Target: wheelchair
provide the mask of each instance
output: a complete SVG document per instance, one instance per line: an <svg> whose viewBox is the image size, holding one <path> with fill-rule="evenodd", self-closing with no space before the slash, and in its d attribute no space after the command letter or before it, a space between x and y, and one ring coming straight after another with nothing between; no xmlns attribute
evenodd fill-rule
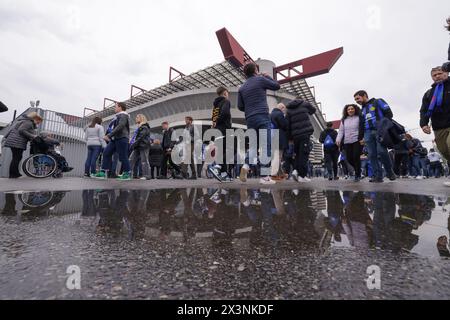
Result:
<svg viewBox="0 0 450 320"><path fill-rule="evenodd" d="M22 169L25 175L32 178L39 179L44 179L52 177L58 179L63 177L63 171L60 164L56 158L56 157L49 153L47 148L43 148L37 143L32 143L31 150L31 156L24 160L22 164Z"/></svg>

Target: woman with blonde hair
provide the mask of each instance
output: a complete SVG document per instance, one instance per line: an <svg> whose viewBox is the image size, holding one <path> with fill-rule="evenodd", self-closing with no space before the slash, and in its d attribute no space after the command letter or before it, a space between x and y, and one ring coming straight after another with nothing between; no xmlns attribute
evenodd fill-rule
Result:
<svg viewBox="0 0 450 320"><path fill-rule="evenodd" d="M135 121L138 126L130 142L130 147L132 152L130 158L131 166L131 170L135 171L136 166L140 158L140 160L142 167L142 176L141 180L149 180L150 178L149 152L150 148L150 127L148 123L148 120L145 115L140 114L136 116ZM133 172L133 176L137 176L136 172Z"/></svg>

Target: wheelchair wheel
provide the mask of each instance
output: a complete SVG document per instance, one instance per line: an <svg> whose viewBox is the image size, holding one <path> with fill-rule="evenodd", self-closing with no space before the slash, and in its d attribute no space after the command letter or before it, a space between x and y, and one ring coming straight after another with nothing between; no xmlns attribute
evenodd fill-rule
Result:
<svg viewBox="0 0 450 320"><path fill-rule="evenodd" d="M39 179L43 179L51 177L56 171L58 169L57 162L54 158L48 155L41 154L37 154L30 157L23 162L22 167L23 172L28 176L34 178Z"/></svg>
<svg viewBox="0 0 450 320"><path fill-rule="evenodd" d="M19 200L26 206L30 208L39 208L45 206L51 202L53 198L53 192L31 192L29 193L24 193L19 195Z"/></svg>

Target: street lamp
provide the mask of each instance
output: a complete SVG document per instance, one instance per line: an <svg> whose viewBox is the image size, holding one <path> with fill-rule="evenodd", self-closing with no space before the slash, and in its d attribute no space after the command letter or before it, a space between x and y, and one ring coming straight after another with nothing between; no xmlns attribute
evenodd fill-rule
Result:
<svg viewBox="0 0 450 320"><path fill-rule="evenodd" d="M36 108L34 107L38 108L40 104L40 100L36 100L38 101L30 101L30 105L32 108Z"/></svg>

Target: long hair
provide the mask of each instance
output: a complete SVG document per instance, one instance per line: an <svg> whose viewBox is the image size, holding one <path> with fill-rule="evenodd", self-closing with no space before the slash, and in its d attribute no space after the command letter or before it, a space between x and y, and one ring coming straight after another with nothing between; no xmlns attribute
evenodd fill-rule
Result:
<svg viewBox="0 0 450 320"><path fill-rule="evenodd" d="M361 111L360 107L354 104L349 104L344 107L342 120L344 120L348 118L348 110L351 106L352 107L355 109L355 116L360 116L361 112Z"/></svg>
<svg viewBox="0 0 450 320"><path fill-rule="evenodd" d="M92 121L90 125L89 124L89 128L93 128L97 125L101 125L102 121L103 120L99 117L95 117Z"/></svg>
<svg viewBox="0 0 450 320"><path fill-rule="evenodd" d="M135 117L141 121L140 124L141 125L147 124L148 122L148 120L146 116L142 114L139 114Z"/></svg>

